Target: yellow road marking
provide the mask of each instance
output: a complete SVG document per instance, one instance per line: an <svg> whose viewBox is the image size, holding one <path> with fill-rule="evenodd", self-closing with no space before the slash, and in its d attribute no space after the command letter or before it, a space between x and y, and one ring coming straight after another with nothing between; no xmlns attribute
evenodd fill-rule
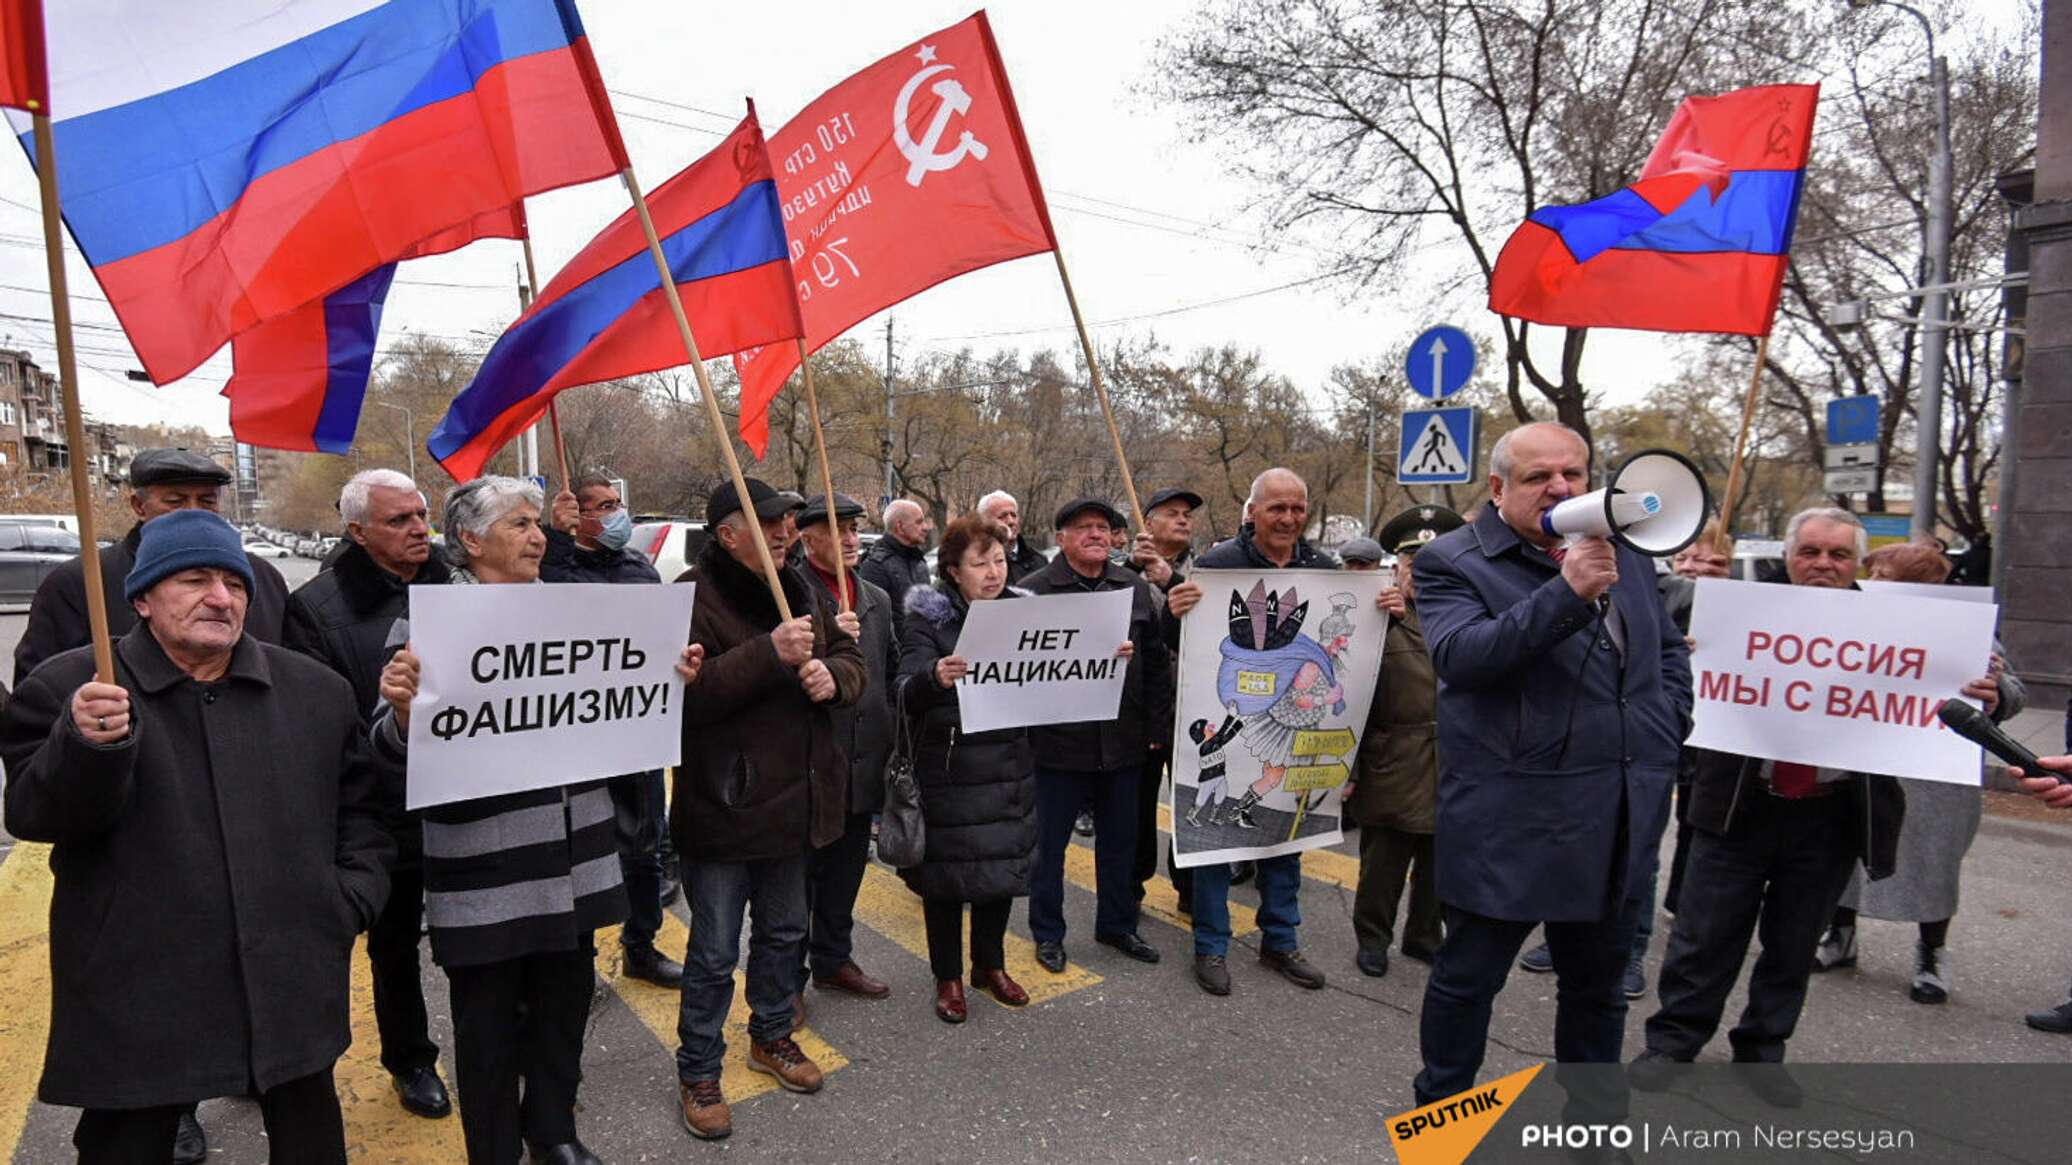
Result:
<svg viewBox="0 0 2072 1165"><path fill-rule="evenodd" d="M874 862L867 869L854 914L856 920L887 938L925 962L929 956L921 901L896 875ZM1005 940L1006 970L1029 994L1032 1006L1102 982L1102 976L1069 960L1064 973L1053 975L1036 963L1033 943L1010 930Z"/></svg>
<svg viewBox="0 0 2072 1165"><path fill-rule="evenodd" d="M401 1106L386 1068L380 1063L380 1040L373 1007L371 972L363 936L356 942L351 965L352 1045L335 1067L335 1083L343 1112L348 1152L354 1161L377 1165L445 1165L465 1159L465 1145L457 1113L444 1119L428 1119L411 1114Z"/></svg>
<svg viewBox="0 0 2072 1165"><path fill-rule="evenodd" d="M1177 892L1167 878L1153 878L1147 884L1142 907L1146 913L1191 933L1192 919L1179 911ZM1071 882L1091 892L1097 892L1096 860L1093 848L1074 844L1066 848L1066 875ZM1229 905L1230 923L1233 937L1248 935L1257 930L1255 908L1233 900Z"/></svg>
<svg viewBox="0 0 2072 1165"><path fill-rule="evenodd" d="M1304 876L1352 891L1357 889L1359 877L1359 863L1357 858L1327 849L1312 849L1302 852L1302 869ZM1158 808L1159 829L1169 835L1172 830L1172 816L1170 803L1161 803ZM1232 907L1234 934L1238 908Z"/></svg>
<svg viewBox="0 0 2072 1165"><path fill-rule="evenodd" d="M0 1011L0 1160L12 1160L25 1127L41 1071L48 1030L51 995L47 926L52 884L48 863L49 846L18 842L0 867L0 996L8 1002Z"/></svg>
<svg viewBox="0 0 2072 1165"><path fill-rule="evenodd" d="M681 993L623 975L619 928L615 927L597 933L597 966L600 975L654 1035L672 1062L678 1044L677 1025ZM747 1067L749 1007L745 998L745 975L735 972L735 993L724 1028L726 1047L721 1079L722 1090L730 1105L780 1088L776 1079ZM803 1052L828 1074L848 1065L849 1060L808 1027L793 1036ZM656 947L674 958L686 951L689 930L673 912L664 911L662 926L656 938ZM749 926L743 925L742 946L747 947Z"/></svg>

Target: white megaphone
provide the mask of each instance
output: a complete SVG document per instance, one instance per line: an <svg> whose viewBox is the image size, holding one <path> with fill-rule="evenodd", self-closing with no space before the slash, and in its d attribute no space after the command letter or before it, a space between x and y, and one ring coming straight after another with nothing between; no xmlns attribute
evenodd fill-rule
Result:
<svg viewBox="0 0 2072 1165"><path fill-rule="evenodd" d="M1561 502L1541 516L1543 531L1571 539L1590 536L1606 537L1648 556L1671 556L1694 541L1702 531L1710 511L1708 488L1698 468L1683 455L1667 450L1647 450L1634 454L1613 474L1607 487Z"/></svg>

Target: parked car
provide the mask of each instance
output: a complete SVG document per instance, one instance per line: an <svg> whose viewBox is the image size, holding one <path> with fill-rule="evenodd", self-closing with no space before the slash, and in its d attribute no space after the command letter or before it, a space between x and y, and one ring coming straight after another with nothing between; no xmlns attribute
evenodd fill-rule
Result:
<svg viewBox="0 0 2072 1165"><path fill-rule="evenodd" d="M647 555L664 583L674 582L703 548L710 536L705 522L685 519L671 519L635 524L629 545Z"/></svg>
<svg viewBox="0 0 2072 1165"><path fill-rule="evenodd" d="M31 517L27 520L12 518L0 519L0 602L27 603L33 598L43 579L58 565L79 557L81 540L70 531Z"/></svg>
<svg viewBox="0 0 2072 1165"><path fill-rule="evenodd" d="M276 559L284 559L289 557L289 552L283 548L263 541L247 540L243 542L243 548L248 556L255 558Z"/></svg>

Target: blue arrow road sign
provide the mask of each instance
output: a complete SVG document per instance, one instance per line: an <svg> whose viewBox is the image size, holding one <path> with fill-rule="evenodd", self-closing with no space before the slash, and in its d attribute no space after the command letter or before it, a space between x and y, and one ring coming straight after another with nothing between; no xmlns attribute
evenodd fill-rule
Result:
<svg viewBox="0 0 2072 1165"><path fill-rule="evenodd" d="M1424 410L1406 410L1401 417L1397 477L1400 484L1469 484L1475 479L1480 417L1472 405Z"/></svg>
<svg viewBox="0 0 2072 1165"><path fill-rule="evenodd" d="M1852 395L1829 400L1827 407L1827 442L1832 445L1876 444L1879 438L1881 398L1871 395Z"/></svg>
<svg viewBox="0 0 2072 1165"><path fill-rule="evenodd" d="M1466 386L1474 374L1477 358L1475 343L1462 329L1442 324L1428 329L1412 342L1406 357L1406 375L1411 388L1419 395L1434 401L1446 399Z"/></svg>

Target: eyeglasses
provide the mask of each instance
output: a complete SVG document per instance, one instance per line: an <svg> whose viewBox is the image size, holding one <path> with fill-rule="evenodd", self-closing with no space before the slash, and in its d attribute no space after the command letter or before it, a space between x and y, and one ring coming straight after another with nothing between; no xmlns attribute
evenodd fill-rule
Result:
<svg viewBox="0 0 2072 1165"><path fill-rule="evenodd" d="M620 500L616 498L610 498L593 505L583 505L579 503L579 513L610 513L618 511L623 508Z"/></svg>

